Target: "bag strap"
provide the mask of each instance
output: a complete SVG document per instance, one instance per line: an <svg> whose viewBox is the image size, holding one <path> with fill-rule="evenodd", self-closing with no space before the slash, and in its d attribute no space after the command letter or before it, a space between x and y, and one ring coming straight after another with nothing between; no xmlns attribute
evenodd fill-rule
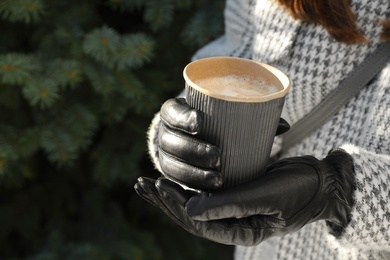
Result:
<svg viewBox="0 0 390 260"><path fill-rule="evenodd" d="M390 42L382 42L373 53L367 56L363 62L359 65L342 80L337 88L331 91L329 95L307 115L292 126L290 130L283 135L282 153L304 138L324 124L344 106L348 103L351 98L359 93L359 91L371 81L383 68L387 63L390 58Z"/></svg>

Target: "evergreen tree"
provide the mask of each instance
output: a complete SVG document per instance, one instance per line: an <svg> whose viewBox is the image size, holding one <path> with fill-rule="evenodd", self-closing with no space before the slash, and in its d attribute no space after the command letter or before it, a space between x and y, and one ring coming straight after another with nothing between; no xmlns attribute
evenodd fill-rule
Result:
<svg viewBox="0 0 390 260"><path fill-rule="evenodd" d="M223 1L191 0L55 0L0 0L0 108L0 259L18 258L47 259L200 259L214 249L216 245L191 237L179 229L158 211L143 203L135 194L132 187L139 175L159 176L152 167L146 154L146 131L151 119L163 101L179 92L183 88L182 70L195 49L223 33ZM173 243L182 245L177 248Z"/></svg>

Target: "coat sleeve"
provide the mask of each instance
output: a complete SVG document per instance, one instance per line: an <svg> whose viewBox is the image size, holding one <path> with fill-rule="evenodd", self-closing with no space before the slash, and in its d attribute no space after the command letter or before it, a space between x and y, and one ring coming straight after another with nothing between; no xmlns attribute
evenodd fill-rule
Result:
<svg viewBox="0 0 390 260"><path fill-rule="evenodd" d="M355 178L356 188L353 195L354 203L351 214L351 221L340 236L336 238L335 242L339 243L346 247L353 248L360 248L370 250L381 250L390 251L390 159L390 155L377 154L352 145L343 145L341 148L348 152L354 158Z"/></svg>

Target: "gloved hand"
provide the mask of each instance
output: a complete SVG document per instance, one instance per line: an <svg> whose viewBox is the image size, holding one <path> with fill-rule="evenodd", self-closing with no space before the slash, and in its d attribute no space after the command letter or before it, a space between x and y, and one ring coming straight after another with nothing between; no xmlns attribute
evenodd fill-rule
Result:
<svg viewBox="0 0 390 260"><path fill-rule="evenodd" d="M158 141L159 143L159 160L161 168L165 175L172 179L184 184L192 188L206 190L220 187L222 184L222 178L218 168L220 165L220 152L219 148L200 139L197 135L202 130L202 114L199 110L194 109L187 105L184 99L170 99L164 103L160 111L161 124L160 124ZM285 120L281 118L279 124L276 135L279 135L289 130L290 126Z"/></svg>
<svg viewBox="0 0 390 260"><path fill-rule="evenodd" d="M162 210L184 229L193 234L219 243L249 246L256 245L271 237L285 235L297 231L307 224L319 220L326 220L336 233L347 225L352 204L352 194L354 187L352 158L342 150L335 150L322 160L318 160L312 156L296 157L281 160L269 166L266 173L256 180L228 189L218 190L212 193L197 193L186 190L165 178L161 178L156 181L144 178L140 178L135 186L137 193L146 200Z"/></svg>

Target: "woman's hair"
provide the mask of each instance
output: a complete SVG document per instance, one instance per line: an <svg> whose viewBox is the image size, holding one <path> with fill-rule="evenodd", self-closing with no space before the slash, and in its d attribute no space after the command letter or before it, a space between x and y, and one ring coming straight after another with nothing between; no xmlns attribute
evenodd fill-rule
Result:
<svg viewBox="0 0 390 260"><path fill-rule="evenodd" d="M301 20L318 24L321 24L329 33L336 40L347 44L362 43L366 42L366 39L364 35L357 26L356 21L356 17L350 7L350 0L278 0L280 4L281 4L287 8L294 18ZM390 21L381 21L381 23L383 28L381 38L385 40L390 40Z"/></svg>

